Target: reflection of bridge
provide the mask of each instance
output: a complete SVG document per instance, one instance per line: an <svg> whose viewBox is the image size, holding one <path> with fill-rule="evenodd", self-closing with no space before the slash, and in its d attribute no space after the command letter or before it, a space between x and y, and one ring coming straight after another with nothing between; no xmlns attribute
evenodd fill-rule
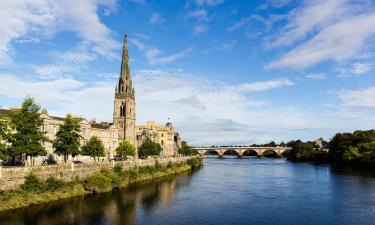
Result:
<svg viewBox="0 0 375 225"><path fill-rule="evenodd" d="M278 156L282 156L283 153L290 148L286 147L197 147L193 148L196 149L201 156L203 156L208 153L216 153L221 158L223 158L224 154L229 151L233 151L239 156L237 157L242 157L245 153L255 152L258 157L262 156L266 152L273 152L277 154Z"/></svg>

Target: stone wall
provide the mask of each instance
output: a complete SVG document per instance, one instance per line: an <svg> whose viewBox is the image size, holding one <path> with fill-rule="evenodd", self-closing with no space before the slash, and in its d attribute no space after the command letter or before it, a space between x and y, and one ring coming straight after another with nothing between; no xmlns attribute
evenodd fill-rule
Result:
<svg viewBox="0 0 375 225"><path fill-rule="evenodd" d="M30 166L20 167L0 167L0 190L6 190L15 189L19 187L24 181L25 177L32 172L39 177L43 179L53 176L62 179L66 181L71 181L77 176L81 178L84 178L89 175L102 169L111 169L117 164L121 165L125 170L132 168L136 166L154 166L156 161L165 166L170 162L175 163L184 162L191 157L174 157L170 158L150 159L133 161L127 160L129 161L111 162L97 162L78 164L70 163L54 165L28 167Z"/></svg>

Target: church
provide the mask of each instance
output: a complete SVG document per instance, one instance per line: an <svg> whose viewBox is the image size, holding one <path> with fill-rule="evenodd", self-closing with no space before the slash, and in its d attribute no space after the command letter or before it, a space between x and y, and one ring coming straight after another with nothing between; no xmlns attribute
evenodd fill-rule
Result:
<svg viewBox="0 0 375 225"><path fill-rule="evenodd" d="M84 118L78 117L73 117L79 121L81 129L81 135L83 138L81 145L85 144L92 136L96 136L101 139L105 147L105 156L100 160L112 160L116 154L115 150L121 141L127 141L138 148L147 137L155 142L160 144L162 148L161 157L170 157L176 155L177 151L181 144L181 140L179 135L174 128L169 120L165 125L157 124L153 121L149 121L144 125L136 125L136 106L135 91L132 83L129 64L128 47L127 36L125 33L123 48L120 75L115 89L114 98L113 123L104 122L98 123L94 119L90 121ZM41 116L44 120L44 124L41 128L46 134L49 140L54 140L60 124L64 122L65 118L51 115L45 109L41 111ZM58 162L63 161L63 157L55 154L51 142L44 143L47 153L47 157L52 158ZM14 109L0 109L1 119L5 120L9 119ZM90 159L90 157L84 156L76 156L75 160L85 161ZM37 157L36 162L43 161L46 157Z"/></svg>

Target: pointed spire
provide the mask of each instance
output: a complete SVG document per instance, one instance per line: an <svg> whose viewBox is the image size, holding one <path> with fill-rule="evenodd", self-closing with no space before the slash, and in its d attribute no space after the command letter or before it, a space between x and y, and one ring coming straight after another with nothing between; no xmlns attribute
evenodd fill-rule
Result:
<svg viewBox="0 0 375 225"><path fill-rule="evenodd" d="M122 57L121 72L121 78L124 80L122 81L130 80L130 71L129 64L128 49L127 34L125 33L124 37L124 41Z"/></svg>
<svg viewBox="0 0 375 225"><path fill-rule="evenodd" d="M124 41L122 57L121 69L118 88L118 93L121 94L125 94L131 97L135 96L134 95L132 92L133 87L132 84L130 73L129 61L128 50L127 34L125 33L124 37Z"/></svg>

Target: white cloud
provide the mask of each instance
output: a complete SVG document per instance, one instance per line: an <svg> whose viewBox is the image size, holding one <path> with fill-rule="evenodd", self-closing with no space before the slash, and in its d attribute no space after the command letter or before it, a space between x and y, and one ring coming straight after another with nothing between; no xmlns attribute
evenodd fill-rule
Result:
<svg viewBox="0 0 375 225"><path fill-rule="evenodd" d="M18 78L13 75L5 74L0 74L0 96L13 98L20 101L27 96L34 97L38 103L40 103L42 107L48 109L52 114L61 116L70 113L88 118L92 118L95 117L101 120L109 120L111 113L109 112L113 107L113 100L114 82L101 82L87 83L70 78L56 79L46 81L44 80L31 80L23 78Z"/></svg>
<svg viewBox="0 0 375 225"><path fill-rule="evenodd" d="M140 41L136 39L130 39L130 42L136 46L140 51L144 52L144 53L147 58L149 63L153 65L157 65L166 64L176 61L176 60L187 56L192 52L192 48L187 48L177 53L171 55L165 56L163 56L161 51L157 48L150 46L147 45Z"/></svg>
<svg viewBox="0 0 375 225"><path fill-rule="evenodd" d="M224 50L222 51L227 51L233 49L234 46L237 42L237 40L232 40L228 42L222 44L219 49Z"/></svg>
<svg viewBox="0 0 375 225"><path fill-rule="evenodd" d="M88 67L88 63L96 59L96 55L94 53L90 53L86 47L82 46L77 46L74 50L63 52L53 52L48 54L54 58L55 63L47 64L31 65L31 69L38 75L38 78L45 79L65 78L70 77L74 77L81 74L82 71Z"/></svg>
<svg viewBox="0 0 375 225"><path fill-rule="evenodd" d="M148 35L139 33L134 33L135 36L142 39L149 40L152 38Z"/></svg>
<svg viewBox="0 0 375 225"><path fill-rule="evenodd" d="M207 20L205 21L209 20L208 18L208 14L206 10L202 9L197 9L193 11L190 11L187 16L191 18L195 18L199 20Z"/></svg>
<svg viewBox="0 0 375 225"><path fill-rule="evenodd" d="M199 25L195 26L193 30L194 34L198 34L206 32L207 28L205 25Z"/></svg>
<svg viewBox="0 0 375 225"><path fill-rule="evenodd" d="M340 92L339 96L342 102L342 106L346 109L353 110L357 110L370 109L375 110L375 87L369 87L369 88L361 90L357 90L343 91Z"/></svg>
<svg viewBox="0 0 375 225"><path fill-rule="evenodd" d="M326 74L322 73L311 73L307 75L306 74L306 78L314 80L322 80L326 79Z"/></svg>
<svg viewBox="0 0 375 225"><path fill-rule="evenodd" d="M196 4L200 5L198 6L203 6L205 5L210 6L214 6L224 3L224 0L195 0Z"/></svg>
<svg viewBox="0 0 375 225"><path fill-rule="evenodd" d="M163 21L165 20L164 17L159 13L152 13L150 17L149 22L154 24L159 23L165 22Z"/></svg>
<svg viewBox="0 0 375 225"><path fill-rule="evenodd" d="M281 107L271 106L271 104L262 100L254 99L247 95L248 91L257 91L281 87L285 84L290 85L289 81L273 84L267 82L263 85L256 84L247 90L243 88L245 84L239 84L235 86L210 80L200 79L180 71L170 71L166 72L159 70L155 71L143 71L137 72L134 80L136 91L138 124L151 119L160 122L165 122L167 118L171 117L174 124L184 139L188 140L192 144L241 144L268 141L277 138L289 139L292 129L301 129L305 127L315 127L320 125L311 121L310 114L289 106Z"/></svg>
<svg viewBox="0 0 375 225"><path fill-rule="evenodd" d="M292 2L292 0L269 0L259 6L258 8L262 10L264 10L270 8L270 7L275 8L280 8L286 6Z"/></svg>
<svg viewBox="0 0 375 225"><path fill-rule="evenodd" d="M249 96L250 91L263 91L275 88L292 85L290 81L274 82L276 81L232 85L212 80L203 79L196 75L191 75L181 70L175 69L170 71L154 70L136 71L132 79L136 89L137 109L137 124L141 124L148 120L154 120L160 123L166 122L167 118L171 117L173 123L184 139L195 145L264 143L273 140L277 141L294 139L298 138L311 139L326 135L331 135L339 128L321 112L318 116L309 111L289 106L282 106ZM7 74L0 74L0 95L2 99L10 98L21 102L24 97L28 95L35 97L37 101L53 115L63 115L70 113L90 119L94 117L100 120L112 121L113 108L113 95L116 79L112 79L112 82L84 82L72 79L31 80ZM372 101L375 90L370 89L365 94L351 93L346 96L347 105L352 105L359 99L367 99L360 104L368 107L375 105ZM248 87L244 91L243 87Z"/></svg>
<svg viewBox="0 0 375 225"><path fill-rule="evenodd" d="M288 79L281 79L277 80L273 80L261 82L249 83L245 83L239 86L240 91L241 90L248 91L264 91L272 89L290 86L294 86L295 84L294 82Z"/></svg>
<svg viewBox="0 0 375 225"><path fill-rule="evenodd" d="M366 63L356 62L352 64L351 63L350 67L346 67L340 68L338 69L339 75L339 77L344 77L355 76L359 76L367 73L375 68L375 64L373 63Z"/></svg>
<svg viewBox="0 0 375 225"><path fill-rule="evenodd" d="M239 20L241 21L239 21L233 25L227 28L227 31L232 32L230 31L234 31L242 27L247 24L251 21L252 17L244 17Z"/></svg>
<svg viewBox="0 0 375 225"><path fill-rule="evenodd" d="M111 31L99 20L98 11L102 6L106 14L116 9L116 0L84 0L80 1L66 0L26 0L24 1L0 1L1 12L0 17L0 59L4 60L9 59L13 49L13 44L18 40L24 40L25 36L29 40L38 40L42 38L48 38L61 31L73 31L85 42L91 44L94 52L107 57L115 57L115 51L121 45L111 38Z"/></svg>
<svg viewBox="0 0 375 225"><path fill-rule="evenodd" d="M275 47L289 46L293 44L297 44L297 46L276 60L268 64L266 68L290 68L297 69L309 67L323 61L330 60L339 61L352 58L360 54L364 51L370 40L375 34L375 11L366 4L355 2L332 0L327 1L315 1L304 4L302 8L298 8L290 13L288 22L285 26L281 28L281 32L277 33L271 38L266 41L266 47L270 48Z"/></svg>

